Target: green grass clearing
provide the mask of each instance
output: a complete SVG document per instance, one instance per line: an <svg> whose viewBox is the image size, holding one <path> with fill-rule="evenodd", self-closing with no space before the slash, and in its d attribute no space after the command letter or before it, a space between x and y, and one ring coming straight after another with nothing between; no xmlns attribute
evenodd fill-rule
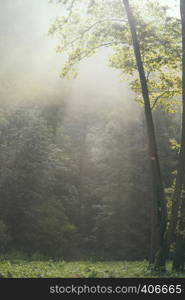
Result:
<svg viewBox="0 0 185 300"><path fill-rule="evenodd" d="M15 260L5 260L0 262L0 278L89 278L87 277L96 278L126 278L133 277L138 278L157 277L185 277L185 272L181 273L173 273L170 271L171 267L170 263L168 264L168 268L167 272L162 274L156 273L152 273L147 269L148 261L136 262L119 261L105 262L97 262L83 261L73 262L57 261L57 262L49 260L47 261L37 261Z"/></svg>

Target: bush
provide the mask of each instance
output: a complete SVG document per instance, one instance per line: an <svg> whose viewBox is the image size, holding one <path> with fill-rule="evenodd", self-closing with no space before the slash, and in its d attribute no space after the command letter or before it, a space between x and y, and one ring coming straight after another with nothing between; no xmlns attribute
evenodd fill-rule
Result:
<svg viewBox="0 0 185 300"><path fill-rule="evenodd" d="M11 239L8 233L8 229L5 223L1 220L0 221L0 252L5 252L3 251L7 250L9 243Z"/></svg>
<svg viewBox="0 0 185 300"><path fill-rule="evenodd" d="M30 243L32 248L35 253L39 253L47 257L58 258L64 258L71 257L75 251L76 245L77 235L76 228L70 224L62 204L59 200L53 200L51 201L47 201L43 204L37 209L35 222L32 233Z"/></svg>

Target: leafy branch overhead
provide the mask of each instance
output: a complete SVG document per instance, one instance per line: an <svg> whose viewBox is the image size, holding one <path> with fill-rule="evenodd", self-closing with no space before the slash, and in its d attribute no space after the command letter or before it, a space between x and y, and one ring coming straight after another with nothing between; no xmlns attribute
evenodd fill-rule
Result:
<svg viewBox="0 0 185 300"><path fill-rule="evenodd" d="M82 60L91 56L96 53L98 49L108 47L112 49L109 59L109 65L121 71L122 78L128 75L131 87L136 93L138 102L142 104L141 89L136 70L137 69L132 46L132 42L122 1L116 0L78 0L54 1L61 8L60 17L57 17L49 29L49 34L57 36L58 42L56 52L67 55L67 58L62 67L61 77L71 76L77 76L76 66ZM133 9L136 19L136 24L141 51L145 72L147 77L152 107L156 108L159 104L164 106L167 111L174 112L181 92L181 79L179 75L179 71L181 66L181 37L180 20L174 17L169 16L167 7L163 6L158 2L150 1L140 1L136 0L132 1Z"/></svg>

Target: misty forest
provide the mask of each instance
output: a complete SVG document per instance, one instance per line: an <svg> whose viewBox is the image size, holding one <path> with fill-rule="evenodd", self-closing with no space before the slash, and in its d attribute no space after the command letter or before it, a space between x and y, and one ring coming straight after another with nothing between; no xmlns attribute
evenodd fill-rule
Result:
<svg viewBox="0 0 185 300"><path fill-rule="evenodd" d="M185 55L185 0L50 0L7 0L0 2L0 52L1 58L0 83L0 277L149 277L154 276L185 277Z"/></svg>

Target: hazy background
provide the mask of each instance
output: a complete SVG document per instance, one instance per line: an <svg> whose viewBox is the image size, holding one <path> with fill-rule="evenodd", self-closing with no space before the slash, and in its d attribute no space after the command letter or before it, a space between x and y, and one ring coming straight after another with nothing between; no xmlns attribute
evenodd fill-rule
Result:
<svg viewBox="0 0 185 300"><path fill-rule="evenodd" d="M47 36L49 26L61 12L61 5L48 4L47 0L0 0L0 55L1 59L0 78L0 200L0 251L18 250L29 254L40 253L51 257L83 259L89 258L119 260L135 260L148 258L150 234L151 205L153 196L147 151L147 140L143 113L143 108L134 102L134 96L128 87L126 74L121 80L118 71L107 67L107 58L108 50L103 50L90 59L86 59L78 66L79 76L73 80L62 80L59 76L64 57L55 53L56 39ZM172 172L176 169L177 161L176 156L169 146L169 139L174 138L178 141L180 121L162 110L156 110L154 114L158 142L165 187L169 188L174 179ZM176 4L180 1L167 1Z"/></svg>
<svg viewBox="0 0 185 300"><path fill-rule="evenodd" d="M56 40L47 36L49 26L58 14L60 15L61 5L49 4L47 0L0 0L0 55L1 59L0 78L0 98L1 104L5 104L11 103L11 106L21 101L26 102L52 100L52 98L59 98L66 92L72 101L78 101L89 98L104 99L112 101L122 101L127 98L129 92L126 83L120 83L119 72L111 69L106 66L106 54L102 53L80 64L80 73L77 79L67 82L59 78L62 61L61 55L55 53ZM178 4L178 1L170 1L171 4L174 3ZM169 4L169 1L162 1Z"/></svg>
<svg viewBox="0 0 185 300"><path fill-rule="evenodd" d="M4 1L0 0L0 55L1 59L0 80L0 98L1 104L6 104L11 103L11 107L19 102L23 101L27 103L43 101L47 100L52 101L55 97L59 98L65 93L72 102L79 101L87 101L87 98L95 99L99 101L103 98L107 101L122 101L124 97L128 92L127 85L120 81L118 72L107 67L105 53L101 53L91 59L87 60L80 64L80 72L78 78L69 82L62 80L59 76L62 63L62 59L61 55L55 53L55 48L57 41L47 35L49 26L58 14L60 15L61 5L48 4L47 0L8 0Z"/></svg>

